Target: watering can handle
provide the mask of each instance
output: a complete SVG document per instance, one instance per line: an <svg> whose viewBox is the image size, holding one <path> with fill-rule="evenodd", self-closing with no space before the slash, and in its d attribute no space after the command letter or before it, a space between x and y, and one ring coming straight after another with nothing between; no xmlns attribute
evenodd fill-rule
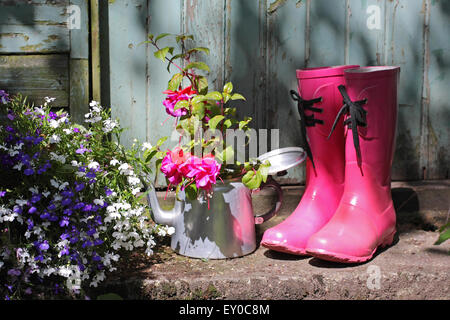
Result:
<svg viewBox="0 0 450 320"><path fill-rule="evenodd" d="M269 176L266 182L261 185L260 190L261 190L268 187L272 188L276 191L278 196L276 204L274 205L272 209L265 213L261 215L255 216L255 224L261 224L266 221L273 217L273 216L277 214L281 207L283 196L282 190L279 184L270 176Z"/></svg>

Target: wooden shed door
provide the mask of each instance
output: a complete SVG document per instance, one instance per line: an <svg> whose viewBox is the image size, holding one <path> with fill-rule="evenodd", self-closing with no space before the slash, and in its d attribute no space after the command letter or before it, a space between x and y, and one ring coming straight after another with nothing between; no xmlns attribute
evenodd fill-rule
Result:
<svg viewBox="0 0 450 320"><path fill-rule="evenodd" d="M88 0L56 0L52 1L44 0L0 0L0 89L6 90L12 94L19 92L28 96L30 101L38 105L43 104L43 98L47 96L56 98L55 106L69 108L74 118L81 119L83 112L87 109L89 100L89 65Z"/></svg>

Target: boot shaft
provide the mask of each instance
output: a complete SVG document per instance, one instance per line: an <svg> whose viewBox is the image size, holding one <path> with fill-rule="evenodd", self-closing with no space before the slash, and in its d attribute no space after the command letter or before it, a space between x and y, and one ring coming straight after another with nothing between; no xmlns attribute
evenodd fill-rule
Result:
<svg viewBox="0 0 450 320"><path fill-rule="evenodd" d="M390 185L392 164L395 145L398 103L397 98L397 87L400 67L364 67L359 69L347 70L345 73L345 84L348 95L352 101L360 101L366 99L366 103L362 106L366 112L366 121L367 125L365 127L359 126L357 127L359 139L361 160L364 167L359 174L364 175L364 170L372 170L371 175L377 180L379 185L386 186ZM358 159L352 135L353 128L348 128L346 134L345 155L347 164L356 163Z"/></svg>
<svg viewBox="0 0 450 320"><path fill-rule="evenodd" d="M337 88L339 85L344 84L344 71L350 69L360 67L356 65L328 67L301 69L296 72L298 83L298 91L301 97L306 100L321 98L321 102L314 103L313 107L322 110L319 112L305 109L305 116L310 119L314 119L305 127L314 161L315 171L310 158L307 159L306 168L306 185L308 186L312 181L317 179L339 183L344 183L344 145L345 141L344 132L344 127L341 122L336 128L337 133L328 139L327 138L337 113L342 105L342 99Z"/></svg>

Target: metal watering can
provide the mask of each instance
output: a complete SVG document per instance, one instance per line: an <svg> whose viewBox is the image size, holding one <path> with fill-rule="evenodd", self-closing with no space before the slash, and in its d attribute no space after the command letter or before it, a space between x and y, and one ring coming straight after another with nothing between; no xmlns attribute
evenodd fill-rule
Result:
<svg viewBox="0 0 450 320"><path fill-rule="evenodd" d="M282 191L279 185L270 175L287 169L302 162L306 156L302 148L285 148L272 151L258 158L262 160L269 160L271 165L267 182L261 185L260 190L266 188L273 188L277 194L277 200L274 206L267 212L261 215L255 216L252 204L252 195L256 192L247 188L241 183L239 178L217 183L214 187L214 191L209 201L209 210L206 199L187 200L184 191L179 192L179 200L175 199L175 206L170 210L163 210L160 206L153 186L149 187L147 195L148 202L151 207L152 218L156 223L175 227L175 232L171 237L171 248L179 254L195 258L214 259L221 259L239 257L252 253L257 247L255 231L255 224L260 224L271 218L280 210L282 202Z"/></svg>

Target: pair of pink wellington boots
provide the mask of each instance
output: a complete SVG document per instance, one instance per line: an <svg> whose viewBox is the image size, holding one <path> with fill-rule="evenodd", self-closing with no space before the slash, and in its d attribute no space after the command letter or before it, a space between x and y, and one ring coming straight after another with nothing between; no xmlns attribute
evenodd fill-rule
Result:
<svg viewBox="0 0 450 320"><path fill-rule="evenodd" d="M371 259L378 248L392 244L396 229L396 216L391 196L391 168L394 150L397 116L397 86L400 68L383 66L375 67L360 67L356 65L305 69L297 70L298 92L291 91L291 95L297 102L303 126L302 128L305 139L305 149L308 155L306 166L306 188L301 200L294 212L282 222L264 233L261 244L265 247L277 251L299 255L310 255L325 260L347 263L359 263Z"/></svg>

